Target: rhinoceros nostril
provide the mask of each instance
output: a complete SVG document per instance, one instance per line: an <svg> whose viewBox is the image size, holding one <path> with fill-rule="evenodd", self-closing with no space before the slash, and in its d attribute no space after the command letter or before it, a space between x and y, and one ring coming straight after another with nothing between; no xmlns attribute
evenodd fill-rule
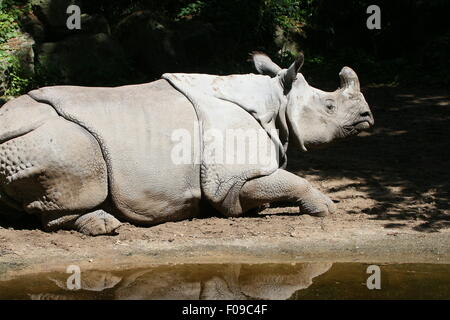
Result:
<svg viewBox="0 0 450 320"><path fill-rule="evenodd" d="M363 112L359 115L362 117L371 117L371 113L368 111L364 112Z"/></svg>

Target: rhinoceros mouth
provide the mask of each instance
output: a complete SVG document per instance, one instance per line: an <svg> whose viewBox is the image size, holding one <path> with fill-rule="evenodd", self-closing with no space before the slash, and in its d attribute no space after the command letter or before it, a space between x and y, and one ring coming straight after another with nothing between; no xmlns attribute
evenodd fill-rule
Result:
<svg viewBox="0 0 450 320"><path fill-rule="evenodd" d="M359 121L350 125L346 125L345 124L344 129L347 135L354 135L366 130L370 129L372 125L371 124L370 122L366 120L361 120L363 121Z"/></svg>
<svg viewBox="0 0 450 320"><path fill-rule="evenodd" d="M360 131L366 130L371 128L371 126L372 126L370 122L366 120L362 121L360 121L354 124L353 125L354 128Z"/></svg>

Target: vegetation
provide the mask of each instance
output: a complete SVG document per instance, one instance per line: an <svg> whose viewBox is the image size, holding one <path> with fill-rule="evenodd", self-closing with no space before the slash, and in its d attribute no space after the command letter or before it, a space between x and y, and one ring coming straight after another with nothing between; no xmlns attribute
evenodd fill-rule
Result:
<svg viewBox="0 0 450 320"><path fill-rule="evenodd" d="M447 0L422 1L406 0L393 1L383 0L378 1L382 14L382 29L369 31L366 27L367 7L373 2L366 0L343 0L338 2L330 0L169 0L163 2L154 0L79 0L83 13L104 16L111 29L111 37L128 53L133 51L127 41L129 36L120 38L120 28L125 18L136 12L148 12L148 17L157 22L151 31L156 34L141 51L149 51L157 66L148 66L138 52L127 57L130 67L116 76L104 73L103 69L93 70L82 79L64 79L54 66L46 68L42 61L53 62L54 58L38 60L35 75L27 75L7 44L27 29L23 19L31 12L42 18L42 12L28 0L2 0L0 4L0 59L3 65L8 65L5 77L1 80L6 88L5 95L17 95L33 87L62 83L108 85L150 81L160 76L161 70L187 72L204 72L224 74L253 71L247 61L248 52L261 49L271 55L277 62L286 66L300 50L305 51L306 61L303 71L310 81L318 82L335 77L343 65L352 66L362 76L362 83L382 83L390 85L423 85L448 86L450 82L449 60L450 56L450 31L446 15L450 6ZM46 31L44 38L36 41L35 52L46 42L56 42L68 39L73 35L54 29L48 30L48 21L42 20ZM141 30L130 30L130 36L143 36ZM170 40L168 52L161 49ZM115 65L108 65L108 70L115 69Z"/></svg>
<svg viewBox="0 0 450 320"><path fill-rule="evenodd" d="M19 1L9 0L0 1L0 44L4 44L10 39L15 37L18 35L20 30L19 19L22 14L30 10L30 5L25 2L21 5L17 5Z"/></svg>
<svg viewBox="0 0 450 320"><path fill-rule="evenodd" d="M29 11L31 7L25 0L24 2L9 0L0 1L0 60L1 64L0 69L1 74L0 79L4 88L4 95L9 96L15 96L21 94L30 88L32 80L30 75L24 70L18 57L13 54L13 50L8 43L8 41L20 36L21 32L19 22L21 15Z"/></svg>
<svg viewBox="0 0 450 320"><path fill-rule="evenodd" d="M4 51L0 50L0 61L4 62L9 67L3 72L7 73L5 77L5 84L4 82L5 89L4 96L17 96L24 93L28 90L31 89L31 85L34 79L24 71L19 59L13 55L9 54L7 50Z"/></svg>

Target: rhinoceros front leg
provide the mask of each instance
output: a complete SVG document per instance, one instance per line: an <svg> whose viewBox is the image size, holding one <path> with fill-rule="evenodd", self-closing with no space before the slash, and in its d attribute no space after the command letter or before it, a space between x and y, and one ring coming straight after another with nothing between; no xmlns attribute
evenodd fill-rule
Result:
<svg viewBox="0 0 450 320"><path fill-rule="evenodd" d="M109 234L113 233L121 224L120 221L110 214L102 210L97 210L90 213L85 214L79 217L74 223L74 228L80 232L85 234L94 236L98 235Z"/></svg>
<svg viewBox="0 0 450 320"><path fill-rule="evenodd" d="M332 200L315 188L306 180L285 170L279 169L270 175L254 179L246 182L242 188L239 195L240 206L243 213L267 203L276 202L292 202L299 204L300 212L316 216L324 216L335 211L336 207Z"/></svg>

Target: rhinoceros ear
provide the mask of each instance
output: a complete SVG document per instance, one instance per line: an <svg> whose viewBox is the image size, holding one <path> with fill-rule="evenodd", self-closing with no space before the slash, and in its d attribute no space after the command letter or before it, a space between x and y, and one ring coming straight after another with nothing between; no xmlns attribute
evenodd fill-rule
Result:
<svg viewBox="0 0 450 320"><path fill-rule="evenodd" d="M359 92L360 90L360 83L357 75L354 70L353 70L349 67L344 66L346 67L343 67L339 74L341 82L341 88L345 89L349 89L353 91Z"/></svg>
<svg viewBox="0 0 450 320"><path fill-rule="evenodd" d="M256 52L256 51L249 54L251 55L251 59L253 62L257 71L261 74L268 75L272 77L275 77L282 69L276 64L265 54L261 52Z"/></svg>
<svg viewBox="0 0 450 320"><path fill-rule="evenodd" d="M300 70L304 62L304 54L301 52L298 56L295 61L289 68L282 72L281 76L281 80L284 90L285 94L289 92L291 90L293 82L297 79L297 74Z"/></svg>

